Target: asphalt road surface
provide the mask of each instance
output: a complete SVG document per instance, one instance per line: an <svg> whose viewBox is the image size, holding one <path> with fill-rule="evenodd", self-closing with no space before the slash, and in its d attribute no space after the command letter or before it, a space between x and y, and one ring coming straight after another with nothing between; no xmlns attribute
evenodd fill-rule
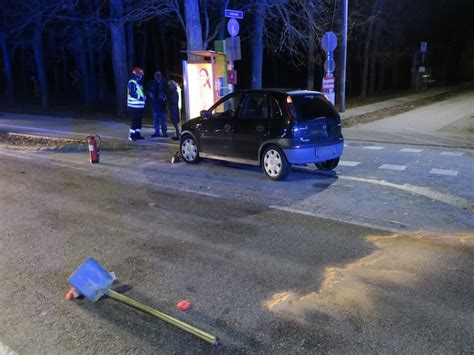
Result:
<svg viewBox="0 0 474 355"><path fill-rule="evenodd" d="M474 193L471 186L474 177L473 150L461 146L423 142L374 141L359 129L347 143L341 164L334 173L323 173L311 167L295 167L287 182L272 182L265 178L259 169L211 161L193 165L168 163L176 147L162 140L137 144L136 149L104 151L99 165L89 165L86 152L66 147L16 147L0 145L0 353L234 353L238 352L287 353L349 352L446 353L474 353ZM88 257L96 258L122 282L117 286L127 295L217 335L221 344L215 348L158 320L106 298L94 304L84 300L66 301L67 277ZM193 308L185 313L175 309L176 302L189 299Z"/></svg>

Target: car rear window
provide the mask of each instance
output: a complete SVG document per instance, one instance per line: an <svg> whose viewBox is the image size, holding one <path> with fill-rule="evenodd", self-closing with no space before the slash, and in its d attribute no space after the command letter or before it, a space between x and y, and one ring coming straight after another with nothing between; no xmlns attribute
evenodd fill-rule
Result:
<svg viewBox="0 0 474 355"><path fill-rule="evenodd" d="M292 95L291 98L293 103L293 107L297 117L298 121L305 121L313 119L320 117L333 117L337 116L337 113L330 103L327 102L323 95L313 94L308 94L306 95Z"/></svg>

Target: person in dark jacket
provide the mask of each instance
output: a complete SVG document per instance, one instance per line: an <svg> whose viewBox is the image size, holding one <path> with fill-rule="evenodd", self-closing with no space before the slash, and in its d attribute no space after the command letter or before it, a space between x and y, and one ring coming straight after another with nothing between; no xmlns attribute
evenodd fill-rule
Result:
<svg viewBox="0 0 474 355"><path fill-rule="evenodd" d="M167 133L166 112L166 101L168 86L166 81L163 77L160 71L156 71L154 75L154 79L150 83L148 89L148 95L151 100L153 112L153 122L155 133L151 137L153 138L160 137L160 127L161 129L161 136L168 137Z"/></svg>
<svg viewBox="0 0 474 355"><path fill-rule="evenodd" d="M181 99L180 94L180 87L178 83L172 80L168 81L168 88L167 99L170 116L171 121L175 129L175 136L171 139L176 140L180 139L179 138L179 132L180 110Z"/></svg>

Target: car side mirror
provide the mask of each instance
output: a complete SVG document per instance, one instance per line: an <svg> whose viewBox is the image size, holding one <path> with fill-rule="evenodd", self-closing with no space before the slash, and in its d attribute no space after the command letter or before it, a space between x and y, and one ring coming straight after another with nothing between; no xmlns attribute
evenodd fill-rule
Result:
<svg viewBox="0 0 474 355"><path fill-rule="evenodd" d="M210 114L209 111L205 110L201 110L203 111L200 111L200 117L204 119L208 119L210 118Z"/></svg>

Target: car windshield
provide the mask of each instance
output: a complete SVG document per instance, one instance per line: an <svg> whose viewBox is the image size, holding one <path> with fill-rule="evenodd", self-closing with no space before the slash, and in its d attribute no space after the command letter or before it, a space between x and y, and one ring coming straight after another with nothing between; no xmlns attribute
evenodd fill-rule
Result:
<svg viewBox="0 0 474 355"><path fill-rule="evenodd" d="M293 107L295 111L298 121L305 121L313 119L320 117L336 117L337 113L333 107L328 103L322 95L318 94L306 94L302 95L292 95L291 98L293 103Z"/></svg>

